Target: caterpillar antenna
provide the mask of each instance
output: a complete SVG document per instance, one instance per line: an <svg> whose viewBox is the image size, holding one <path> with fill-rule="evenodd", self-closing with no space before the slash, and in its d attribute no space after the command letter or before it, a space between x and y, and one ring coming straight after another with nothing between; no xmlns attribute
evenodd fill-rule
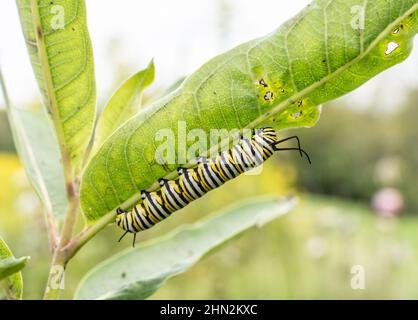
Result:
<svg viewBox="0 0 418 320"><path fill-rule="evenodd" d="M300 140L298 136L290 136L292 137L285 138L281 140L280 140L275 144L277 145L281 143L285 142L292 139L296 139L298 144L298 149L300 153L300 156L303 157L303 153L302 152Z"/></svg>
<svg viewBox="0 0 418 320"><path fill-rule="evenodd" d="M296 150L302 153L306 156L309 163L310 165L311 163L311 161L309 156L307 152L302 149L296 148L275 148L276 151L283 151Z"/></svg>

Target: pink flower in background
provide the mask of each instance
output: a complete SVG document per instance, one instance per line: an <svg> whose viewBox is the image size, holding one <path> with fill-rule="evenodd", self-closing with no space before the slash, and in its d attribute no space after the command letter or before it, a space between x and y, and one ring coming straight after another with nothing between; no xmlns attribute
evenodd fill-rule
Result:
<svg viewBox="0 0 418 320"><path fill-rule="evenodd" d="M378 215L389 217L397 216L401 213L404 207L404 198L401 192L394 188L382 188L373 195L372 200L372 207Z"/></svg>

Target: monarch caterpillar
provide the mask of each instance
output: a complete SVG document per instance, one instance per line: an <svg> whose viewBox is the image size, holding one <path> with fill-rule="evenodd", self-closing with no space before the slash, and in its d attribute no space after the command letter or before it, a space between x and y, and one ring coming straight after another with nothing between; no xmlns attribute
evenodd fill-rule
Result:
<svg viewBox="0 0 418 320"><path fill-rule="evenodd" d="M275 131L271 128L252 129L252 139L241 137L238 143L228 150L219 153L214 159L198 158L198 163L196 167L187 169L182 167L178 169L179 178L175 180L159 179L160 189L153 192L141 191L142 202L136 205L129 211L124 211L119 207L116 212L116 224L125 231L119 241L129 232L134 234L133 245L135 244L136 233L148 229L169 216L174 212L184 207L191 202L201 197L208 192L220 186L226 182L260 165L273 155L274 151L293 150L298 150L301 156L305 154L310 164L311 162L309 156L300 146L300 142L297 136L290 137L279 140ZM298 143L298 148L278 148L277 145L291 139L296 139Z"/></svg>

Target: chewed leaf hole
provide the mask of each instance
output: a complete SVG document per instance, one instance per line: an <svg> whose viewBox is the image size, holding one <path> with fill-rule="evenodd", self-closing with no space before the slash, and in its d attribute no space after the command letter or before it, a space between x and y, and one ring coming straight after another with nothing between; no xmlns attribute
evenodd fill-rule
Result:
<svg viewBox="0 0 418 320"><path fill-rule="evenodd" d="M303 113L304 112L300 111L296 113L295 113L292 115L293 119L297 119L301 117Z"/></svg>
<svg viewBox="0 0 418 320"><path fill-rule="evenodd" d="M266 101L270 101L273 100L274 96L274 93L271 91L267 91L264 96L264 100Z"/></svg>
<svg viewBox="0 0 418 320"><path fill-rule="evenodd" d="M268 86L268 85L263 78L259 80L258 83L260 85L264 87L265 88L269 87Z"/></svg>
<svg viewBox="0 0 418 320"><path fill-rule="evenodd" d="M392 33L394 34L398 34L400 31L404 29L404 25L402 23L401 25L394 29Z"/></svg>
<svg viewBox="0 0 418 320"><path fill-rule="evenodd" d="M390 42L387 44L387 48L385 52L385 55L389 55L395 51L400 45L399 43L394 42Z"/></svg>

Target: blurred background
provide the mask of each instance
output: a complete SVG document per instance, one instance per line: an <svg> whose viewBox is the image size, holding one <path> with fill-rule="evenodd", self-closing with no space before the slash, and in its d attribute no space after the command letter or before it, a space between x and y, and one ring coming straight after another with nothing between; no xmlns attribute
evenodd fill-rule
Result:
<svg viewBox="0 0 418 320"><path fill-rule="evenodd" d="M418 168L418 127L418 50L414 50L408 61L385 72L354 92L325 106L320 121L314 128L289 131L282 135L298 134L314 162L310 166L295 154L279 154L266 164L261 176L242 176L203 198L141 236L139 242L156 237L243 198L266 194L298 194L301 201L294 211L260 229L251 231L206 258L186 273L170 280L152 298L282 299L381 298L418 299L418 198L417 194ZM160 95L175 82L215 55L247 40L270 32L305 6L309 1L193 0L118 1L118 11L114 7L114 2L87 0L88 20L95 56L99 109L103 107L108 98L121 81L144 67L153 56L156 63L156 81L146 95L148 100ZM32 259L24 271L25 299L41 298L47 276L50 254L43 222L42 207L32 190L15 152L2 100L0 100L0 231L16 255L31 255ZM20 107L36 106L40 100L21 32L14 1L1 1L0 29L8 31L0 34L0 59L13 103ZM116 243L121 231L109 226L89 243L71 263L66 276L66 297L70 298L78 280L95 264L130 245L129 241ZM366 273L365 290L353 290L350 285L352 277L351 268L356 265L362 265Z"/></svg>

